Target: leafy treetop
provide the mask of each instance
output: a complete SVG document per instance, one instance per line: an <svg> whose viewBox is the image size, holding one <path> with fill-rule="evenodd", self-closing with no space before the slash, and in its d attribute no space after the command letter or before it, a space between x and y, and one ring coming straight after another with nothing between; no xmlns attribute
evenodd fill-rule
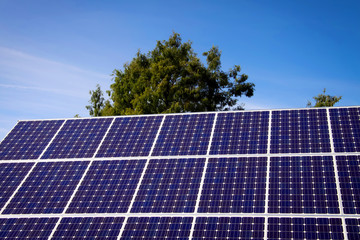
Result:
<svg viewBox="0 0 360 240"><path fill-rule="evenodd" d="M317 96L313 97L314 101L315 99L315 104L316 105L312 106L312 104L309 100L307 104L308 107L330 107L334 106L334 104L340 101L342 97L343 96L336 97L338 96L332 96L324 94L326 93L326 89L324 89L322 94L320 94Z"/></svg>

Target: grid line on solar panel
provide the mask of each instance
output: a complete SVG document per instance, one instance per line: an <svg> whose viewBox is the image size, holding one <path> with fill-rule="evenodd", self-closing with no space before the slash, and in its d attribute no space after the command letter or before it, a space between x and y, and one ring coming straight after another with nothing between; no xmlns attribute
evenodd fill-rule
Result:
<svg viewBox="0 0 360 240"><path fill-rule="evenodd" d="M339 218L268 218L268 233L267 235L269 240L284 239L344 239L342 224L342 220Z"/></svg>
<svg viewBox="0 0 360 240"><path fill-rule="evenodd" d="M107 135L105 139L96 156L97 157L116 157L139 156L148 156L152 145L161 122L163 116L156 116L152 117L151 116L147 117L132 117L116 118L114 123Z"/></svg>
<svg viewBox="0 0 360 240"><path fill-rule="evenodd" d="M360 214L360 156L336 156L336 159L341 190L342 202L345 214Z"/></svg>
<svg viewBox="0 0 360 240"><path fill-rule="evenodd" d="M259 154L267 152L267 148L269 112L237 112L235 113L219 113L217 119L214 135L211 145L211 149L210 154Z"/></svg>
<svg viewBox="0 0 360 240"><path fill-rule="evenodd" d="M336 183L332 157L330 156L325 157L317 156L312 157L271 157L269 200L269 213L322 213L335 214L340 213Z"/></svg>
<svg viewBox="0 0 360 240"><path fill-rule="evenodd" d="M271 147L271 153L308 153L329 152L331 151L330 146L326 109L313 109L309 110L294 110L272 111Z"/></svg>
<svg viewBox="0 0 360 240"><path fill-rule="evenodd" d="M264 218L260 218L244 217L241 218L237 217L196 217L196 223L192 239L197 240L203 239L207 240L214 239L256 239L260 240L264 239Z"/></svg>
<svg viewBox="0 0 360 240"><path fill-rule="evenodd" d="M56 121L22 121L18 122L16 126L12 130L0 144L0 160L28 159L37 159L45 148L64 120L58 120Z"/></svg>
<svg viewBox="0 0 360 240"><path fill-rule="evenodd" d="M4 210L3 214L23 214L46 213L61 213L66 205L76 186L88 164L89 163L80 161L78 162L39 162L21 186Z"/></svg>
<svg viewBox="0 0 360 240"><path fill-rule="evenodd" d="M346 223L346 228L348 236L348 239L351 240L356 239L360 239L360 218L357 219L355 218L347 219L345 219Z"/></svg>
<svg viewBox="0 0 360 240"><path fill-rule="evenodd" d="M200 213L264 213L265 200L266 176L267 158L255 157L249 157L247 158L229 158L209 159L208 167L206 173L205 179L198 211Z"/></svg>
<svg viewBox="0 0 360 240"><path fill-rule="evenodd" d="M111 118L98 118L94 119L90 119L68 120L66 122L46 151L43 155L42 159L70 158L91 158L94 154L113 119Z"/></svg>
<svg viewBox="0 0 360 240"><path fill-rule="evenodd" d="M332 128L332 132L335 150L335 152L360 152L360 108L336 108L332 109L329 109L330 113L331 122Z"/></svg>
<svg viewBox="0 0 360 240"><path fill-rule="evenodd" d="M12 219L0 219L0 238L3 239L42 239L44 240L48 238L58 218L14 218Z"/></svg>
<svg viewBox="0 0 360 240"><path fill-rule="evenodd" d="M33 163L0 163L0 194L1 192L0 199L0 209L2 209L5 205L24 178L33 165Z"/></svg>
<svg viewBox="0 0 360 240"><path fill-rule="evenodd" d="M150 160L147 168L131 210L132 213L145 212L194 212L198 192L204 165L205 159L163 159L159 160Z"/></svg>
<svg viewBox="0 0 360 240"><path fill-rule="evenodd" d="M211 131L215 114L193 114L189 115L167 115L163 124L154 149L152 155L153 156L161 156L184 155L202 155L206 154Z"/></svg>
<svg viewBox="0 0 360 240"><path fill-rule="evenodd" d="M126 213L131 200L134 193L144 166L145 164L145 160L132 160L130 161L123 160L119 161L94 161L69 206L66 213Z"/></svg>
<svg viewBox="0 0 360 240"><path fill-rule="evenodd" d="M53 235L52 234L51 239L103 239L116 240L118 236L124 217L90 217L86 218L70 217L62 218L60 223Z"/></svg>
<svg viewBox="0 0 360 240"><path fill-rule="evenodd" d="M192 222L192 217L129 217L128 221L122 234L119 239L175 239L186 240L188 239Z"/></svg>

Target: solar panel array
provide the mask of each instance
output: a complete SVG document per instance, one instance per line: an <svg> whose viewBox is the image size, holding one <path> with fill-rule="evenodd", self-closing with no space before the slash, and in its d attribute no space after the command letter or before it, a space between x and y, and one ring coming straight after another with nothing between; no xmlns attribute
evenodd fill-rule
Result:
<svg viewBox="0 0 360 240"><path fill-rule="evenodd" d="M20 121L16 125L0 144L0 239L222 239L360 239L360 107L343 107L339 108L328 108L172 114L73 119Z"/></svg>

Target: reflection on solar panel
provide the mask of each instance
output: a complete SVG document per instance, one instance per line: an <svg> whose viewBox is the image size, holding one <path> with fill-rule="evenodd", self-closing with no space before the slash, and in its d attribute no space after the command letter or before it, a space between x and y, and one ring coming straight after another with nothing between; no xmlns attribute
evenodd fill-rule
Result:
<svg viewBox="0 0 360 240"><path fill-rule="evenodd" d="M116 118L96 157L116 157L139 156L148 156L149 153L157 132L162 119L159 115L154 117L132 117Z"/></svg>
<svg viewBox="0 0 360 240"><path fill-rule="evenodd" d="M327 213L331 214L336 213L340 213L339 209L334 171L332 157L328 156L323 157L319 156L307 157L277 157L271 158L269 200L269 213Z"/></svg>
<svg viewBox="0 0 360 240"><path fill-rule="evenodd" d="M116 240L119 234L124 217L96 217L80 218L76 217L74 218L63 218L60 223L57 229L52 238L53 239L103 239Z"/></svg>
<svg viewBox="0 0 360 240"><path fill-rule="evenodd" d="M0 239L219 239L360 239L360 107L339 108L316 108L304 109L207 113L162 114L146 116L130 116L34 121L20 121L0 144Z"/></svg>
<svg viewBox="0 0 360 240"><path fill-rule="evenodd" d="M192 218L186 217L180 218L182 217L134 217L129 219L122 235L122 239L188 239L190 232L192 222Z"/></svg>
<svg viewBox="0 0 360 240"><path fill-rule="evenodd" d="M91 166L84 180L67 210L67 213L106 213L110 212L115 213L122 212L126 212L139 180L143 168L145 164L145 160L134 160L128 161L124 160L122 161L95 161Z"/></svg>
<svg viewBox="0 0 360 240"><path fill-rule="evenodd" d="M43 151L50 141L63 122L59 120L57 121L20 121L9 134L0 144L0 159L5 160L14 159L12 160L21 159L37 159Z"/></svg>
<svg viewBox="0 0 360 240"><path fill-rule="evenodd" d="M255 218L245 217L241 218L235 217L198 217L196 219L196 223L192 239L234 239L263 239L264 235L264 218Z"/></svg>

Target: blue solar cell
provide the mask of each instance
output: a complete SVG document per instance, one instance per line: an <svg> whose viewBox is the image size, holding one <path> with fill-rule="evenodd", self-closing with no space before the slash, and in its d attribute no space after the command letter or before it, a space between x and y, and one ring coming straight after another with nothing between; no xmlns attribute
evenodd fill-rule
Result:
<svg viewBox="0 0 360 240"><path fill-rule="evenodd" d="M268 218L268 232L267 239L271 240L282 239L344 239L342 226L342 222L340 218L331 218L333 219L325 218Z"/></svg>
<svg viewBox="0 0 360 240"><path fill-rule="evenodd" d="M328 156L306 156L302 157L271 157L269 193L269 213L315 213L330 214L339 213L339 209L335 176L333 165L332 157Z"/></svg>
<svg viewBox="0 0 360 240"><path fill-rule="evenodd" d="M124 218L122 217L88 217L84 218L74 217L68 217L62 219L53 236L51 239L101 239L116 240L119 234Z"/></svg>
<svg viewBox="0 0 360 240"><path fill-rule="evenodd" d="M155 156L182 155L202 155L206 154L211 133L215 114L193 114L189 115L167 115L163 124L154 149L152 155Z"/></svg>
<svg viewBox="0 0 360 240"><path fill-rule="evenodd" d="M332 128L332 133L335 151L336 152L360 152L360 108L332 108L334 109L329 109Z"/></svg>
<svg viewBox="0 0 360 240"><path fill-rule="evenodd" d="M306 153L329 152L331 151L330 144L328 127L326 109L311 109L307 110L293 110L273 111L272 114L271 143L271 153Z"/></svg>
<svg viewBox="0 0 360 240"><path fill-rule="evenodd" d="M189 236L192 223L192 217L132 217L129 218L122 235L121 239L172 239L187 240Z"/></svg>
<svg viewBox="0 0 360 240"><path fill-rule="evenodd" d="M348 236L348 239L351 240L360 239L360 219L345 219L347 232Z"/></svg>
<svg viewBox="0 0 360 240"><path fill-rule="evenodd" d="M252 158L229 158L209 159L209 160L199 206L198 212L205 213L263 213L265 209L266 176L267 158L254 157Z"/></svg>
<svg viewBox="0 0 360 240"><path fill-rule="evenodd" d="M132 117L116 118L113 124L101 146L98 152L96 157L115 157L138 156L148 156L151 148L154 141L163 116L152 116L150 117Z"/></svg>
<svg viewBox="0 0 360 240"><path fill-rule="evenodd" d="M17 218L13 219L0 219L0 239L32 239L47 240L51 233L55 225L59 218Z"/></svg>
<svg viewBox="0 0 360 240"><path fill-rule="evenodd" d="M196 224L194 230L192 239L197 240L203 239L207 240L216 239L256 239L263 239L264 235L264 218L241 217L243 218L235 217L197 217L196 220Z"/></svg>
<svg viewBox="0 0 360 240"><path fill-rule="evenodd" d="M86 175L71 203L67 210L67 213L116 213L127 212L129 206L145 164L145 160L123 160L121 161L94 161Z"/></svg>
<svg viewBox="0 0 360 240"><path fill-rule="evenodd" d="M247 112L225 113L219 113L218 115L211 146L210 154L259 154L267 152L268 130L269 112Z"/></svg>
<svg viewBox="0 0 360 240"><path fill-rule="evenodd" d="M336 156L337 161L338 173L339 177L341 192L342 200L345 214L360 214L360 156Z"/></svg>
<svg viewBox="0 0 360 240"><path fill-rule="evenodd" d="M33 159L37 159L41 154L57 131L60 127L64 120L58 120L56 121L20 121L8 135L0 144L0 159L2 160Z"/></svg>
<svg viewBox="0 0 360 240"><path fill-rule="evenodd" d="M71 196L83 174L89 162L81 161L77 162L40 162L34 169L5 209L3 213L6 214L20 214L43 213L62 213L63 210Z"/></svg>
<svg viewBox="0 0 360 240"><path fill-rule="evenodd" d="M21 182L33 165L35 163L1 163L0 166L0 194L1 192L0 199L0 209L3 207Z"/></svg>
<svg viewBox="0 0 360 240"><path fill-rule="evenodd" d="M87 119L67 120L66 122L55 138L42 157L42 159L71 158L89 158L93 156L100 143L108 128L113 118L97 118L95 119Z"/></svg>
<svg viewBox="0 0 360 240"><path fill-rule="evenodd" d="M160 160L151 160L148 166L131 211L132 212L194 212L195 205L203 171L205 159L162 159Z"/></svg>

